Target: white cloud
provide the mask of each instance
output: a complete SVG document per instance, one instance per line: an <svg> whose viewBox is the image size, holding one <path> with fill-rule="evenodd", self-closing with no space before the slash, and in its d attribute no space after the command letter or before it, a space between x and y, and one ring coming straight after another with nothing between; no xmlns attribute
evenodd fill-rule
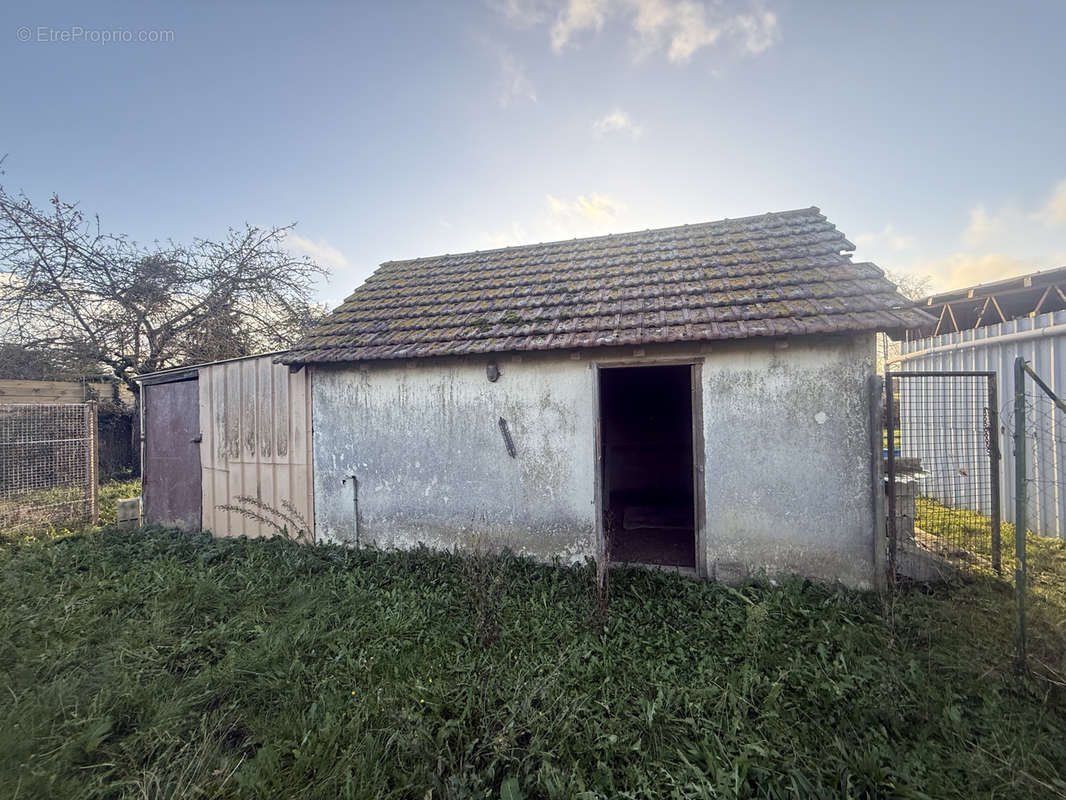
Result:
<svg viewBox="0 0 1066 800"><path fill-rule="evenodd" d="M969 222L962 234L961 240L966 247L1002 250L1009 247L1016 247L1018 243L1025 241L1030 249L1036 243L1049 237L1053 243L1062 240L1055 235L1055 229L1066 224L1066 178L1054 185L1046 201L1037 208L1020 206L1016 203L1008 203L991 212L983 203L972 209L969 214Z"/></svg>
<svg viewBox="0 0 1066 800"><path fill-rule="evenodd" d="M612 132L627 132L635 139L640 137L643 133L642 127L636 124L627 112L619 109L615 109L599 119L593 125L593 129L596 135L601 137Z"/></svg>
<svg viewBox="0 0 1066 800"><path fill-rule="evenodd" d="M761 0L734 0L731 4L702 0L565 0L565 4L559 9L550 28L551 48L560 53L583 31L601 31L611 15L626 17L636 37L638 56L646 56L662 51L672 63L686 63L700 50L727 40L745 53L757 56L781 40L781 30L776 14L764 8ZM500 12L510 20L520 20L526 27L535 25L545 18L542 4L531 0L508 0L499 4Z"/></svg>
<svg viewBox="0 0 1066 800"><path fill-rule="evenodd" d="M347 266L348 261L341 251L324 240L313 241L290 231L285 238L285 243L288 249L296 253L308 256L319 265L337 269Z"/></svg>
<svg viewBox="0 0 1066 800"><path fill-rule="evenodd" d="M653 52L665 48L669 60L674 63L686 62L700 48L714 44L723 33L722 25L708 23L704 4L686 0L671 2L667 0L639 0L633 25L640 37L644 52Z"/></svg>
<svg viewBox="0 0 1066 800"><path fill-rule="evenodd" d="M983 244L1003 232L1006 225L1005 212L990 214L983 205L970 210L970 222L962 234L963 242L969 246L977 246Z"/></svg>
<svg viewBox="0 0 1066 800"><path fill-rule="evenodd" d="M897 251L912 249L916 245L915 237L899 232L890 222L881 231L861 234L855 237L856 247L887 248Z"/></svg>
<svg viewBox="0 0 1066 800"><path fill-rule="evenodd" d="M531 236L520 223L512 223L510 227L500 231L481 234L482 249L494 249L531 243Z"/></svg>
<svg viewBox="0 0 1066 800"><path fill-rule="evenodd" d="M626 204L609 195L589 192L568 200L549 194L544 197L544 215L539 222L529 227L516 221L503 230L481 233L480 240L482 248L497 248L565 238L594 236L617 231L624 225L623 218L628 209Z"/></svg>
<svg viewBox="0 0 1066 800"><path fill-rule="evenodd" d="M735 17L732 22L733 29L742 40L743 47L749 53L753 55L759 54L770 48L780 40L781 36L780 27L775 13L757 7L751 14L742 14Z"/></svg>
<svg viewBox="0 0 1066 800"><path fill-rule="evenodd" d="M520 28L529 28L545 22L550 16L552 11L551 0L491 0L489 5L504 17L513 25Z"/></svg>
<svg viewBox="0 0 1066 800"><path fill-rule="evenodd" d="M592 193L587 195L580 195L573 200L563 200L549 194L546 198L551 226L560 233L574 235L592 235L590 231L608 226L615 222L619 215L628 209L624 204L607 195Z"/></svg>
<svg viewBox="0 0 1066 800"><path fill-rule="evenodd" d="M1066 179L1054 185L1048 199L1036 209L1013 202L1003 204L991 210L984 204L973 207L952 248L942 254L910 253L909 263L901 265L898 258L909 253L891 251L907 251L914 238L901 235L889 224L880 232L856 236L856 244L872 249L873 261L883 255L882 265L902 267L912 274L929 276L937 290L948 290L999 280L1061 265L1066 262L1060 227L1066 220Z"/></svg>
<svg viewBox="0 0 1066 800"><path fill-rule="evenodd" d="M567 0L566 6L560 10L551 28L550 36L552 48L557 52L563 49L575 33L588 29L601 30L604 24L607 12L607 0Z"/></svg>
<svg viewBox="0 0 1066 800"><path fill-rule="evenodd" d="M1066 223L1066 179L1058 182L1054 188L1051 196L1045 205L1035 215L1048 226L1053 227Z"/></svg>
<svg viewBox="0 0 1066 800"><path fill-rule="evenodd" d="M920 262L909 271L916 273L929 275L940 290L957 289L981 283L985 283L1032 272L1040 268L1031 260L998 253L977 254L960 252L936 259Z"/></svg>
<svg viewBox="0 0 1066 800"><path fill-rule="evenodd" d="M1066 265L1066 244L1063 240L1063 227L1066 223L1066 179L1055 183L1046 199L1040 205L1009 202L993 207L985 204L977 205L970 210L965 224L958 229L956 234L947 236L947 246L938 252L930 250L912 237L900 233L890 224L880 231L858 235L854 240L862 250L860 258L874 261L882 266L916 276L929 276L936 291L957 289Z"/></svg>
<svg viewBox="0 0 1066 800"><path fill-rule="evenodd" d="M763 9L760 3L754 2L743 13L731 14L726 7L692 0L631 0L635 13L633 27L639 38L641 54L645 55L665 49L668 60L674 63L685 63L702 48L712 46L724 39L733 42L744 52L754 55L764 52L780 39L780 30L776 14Z"/></svg>
<svg viewBox="0 0 1066 800"><path fill-rule="evenodd" d="M498 50L499 66L498 89L498 102L503 109L511 106L514 102L523 100L536 103L537 99L535 88L532 82L528 77L522 65L510 51L502 48Z"/></svg>

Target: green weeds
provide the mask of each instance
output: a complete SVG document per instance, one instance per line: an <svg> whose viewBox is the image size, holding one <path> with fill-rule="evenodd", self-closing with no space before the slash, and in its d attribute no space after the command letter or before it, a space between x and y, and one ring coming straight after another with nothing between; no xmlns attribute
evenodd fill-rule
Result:
<svg viewBox="0 0 1066 800"><path fill-rule="evenodd" d="M1066 709L1059 688L1034 677L1014 678L997 618L1012 600L968 595L970 587L896 597L889 625L876 596L797 581L732 589L651 571L617 571L610 576L610 618L593 627L595 570L539 566L511 556L472 561L424 550L386 554L272 540L224 540L152 529L108 530L0 548L0 784L19 798L221 797L390 798L1017 797L1066 796ZM957 616L960 603L971 603L963 629Z"/></svg>
<svg viewBox="0 0 1066 800"><path fill-rule="evenodd" d="M281 509L252 496L238 495L234 504L220 504L217 509L234 512L248 520L259 523L274 531L274 535L293 541L308 543L312 541L309 524L292 502L287 499L281 500Z"/></svg>
<svg viewBox="0 0 1066 800"><path fill-rule="evenodd" d="M0 529L0 545L57 539L79 533L85 533L95 529L90 523L82 521L38 521ZM96 528L114 524L116 520L116 500L135 497L141 495L141 485L139 480L111 481L100 485L98 491L99 522ZM80 489L62 488L36 491L32 499L20 498L19 502L41 505L60 505L82 500L84 496ZM0 517L4 513L0 507Z"/></svg>
<svg viewBox="0 0 1066 800"><path fill-rule="evenodd" d="M958 556L963 558L968 583L952 592L950 601L955 605L954 620L960 631L970 631L972 635L959 637L966 645L1008 642L1014 634L1017 618L1013 587L1016 565L1014 524L1001 522L1001 573L998 577L992 567L992 531L989 517L970 510L948 507L931 498L919 497L916 501L916 526L928 536L933 549L948 554L944 559L951 564ZM1057 687L1066 688L1066 541L1037 535L1028 530L1026 536L1027 568L1026 610L1027 616L1029 664L1034 673ZM1000 645L1004 660L1009 653Z"/></svg>

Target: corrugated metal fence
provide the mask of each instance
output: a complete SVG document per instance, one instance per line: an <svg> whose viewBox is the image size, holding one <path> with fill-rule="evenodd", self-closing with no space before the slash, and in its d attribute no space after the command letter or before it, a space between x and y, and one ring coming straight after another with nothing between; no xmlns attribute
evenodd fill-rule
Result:
<svg viewBox="0 0 1066 800"><path fill-rule="evenodd" d="M282 511L290 504L310 527L313 517L310 440L310 388L307 368L291 374L286 366L274 363L270 356L210 364L199 368L200 428L203 437L200 451L202 474L202 527L218 535L274 535L276 531L248 516L218 508L222 505L248 506L237 498L254 497L265 506Z"/></svg>
<svg viewBox="0 0 1066 800"><path fill-rule="evenodd" d="M901 371L989 370L997 373L1000 390L1001 440L1004 454L1000 484L1007 495L1002 505L1005 521L1014 522L1014 461L1010 456L1010 438L1013 428L1014 359L1021 355L1057 394L1066 394L1066 310L959 332L902 343L902 356L889 367ZM1039 495L1031 498L1033 507L1040 510L1038 518L1031 520L1030 527L1044 535L1066 538L1066 451L1062 443L1063 434L1052 422L1032 429L1026 439L1030 450L1027 454L1033 473L1042 477L1029 490ZM945 397L927 398L927 402L949 406L954 402L967 403L966 398ZM1025 388L1033 405L1043 402L1031 382ZM929 391L951 392L951 385L934 383ZM930 453L928 462L935 460Z"/></svg>

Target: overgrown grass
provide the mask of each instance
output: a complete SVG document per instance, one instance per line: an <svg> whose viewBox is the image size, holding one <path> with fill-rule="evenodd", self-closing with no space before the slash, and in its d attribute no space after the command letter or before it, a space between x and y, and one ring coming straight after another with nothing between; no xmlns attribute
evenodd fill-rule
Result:
<svg viewBox="0 0 1066 800"><path fill-rule="evenodd" d="M1016 526L1006 521L1001 523L1001 571L999 576L992 569L991 519L973 510L947 507L932 498L916 499L916 526L932 536L944 541L946 549L962 548L978 557L963 564L970 582L965 588L956 587L951 591L960 619L973 606L989 606L1000 610L992 615L984 608L976 614L977 625L995 625L998 638L1007 639L1014 633L1017 617L1013 587L1017 563L1015 548ZM1066 687L1066 541L1037 535L1027 530L1025 547L1027 556L1026 607L1031 667L1048 680Z"/></svg>
<svg viewBox="0 0 1066 800"><path fill-rule="evenodd" d="M932 535L959 544L982 558L969 568L992 576L989 568L992 552L991 520L988 516L966 509L948 507L931 498L919 497L916 501L915 525ZM1026 531L1026 551L1034 577L1040 578L1036 588L1039 594L1051 602L1066 608L1066 541L1037 535L1031 530ZM1003 521L1000 526L1002 574L1009 578L1016 566L1015 542L1016 528L1012 523Z"/></svg>
<svg viewBox="0 0 1066 800"><path fill-rule="evenodd" d="M24 542L39 540L51 540L79 533L84 533L116 523L116 500L140 496L141 492L140 479L118 481L110 481L100 485L98 491L99 520L96 526L83 521L60 520L51 522L41 521L4 528L0 526L0 544ZM19 498L19 502L31 505L60 505L81 499L83 493L80 489L61 488L49 490L37 490L31 499Z"/></svg>
<svg viewBox="0 0 1066 800"><path fill-rule="evenodd" d="M888 619L877 596L799 582L730 588L645 570L613 574L608 628L596 627L593 570L551 568L508 557L472 562L447 554L358 552L272 540L224 540L152 529L108 531L0 548L0 784L16 797L585 798L614 797L1066 797L1066 705L1058 688L1036 677L1013 677L998 620L1010 603L982 602L958 618L966 587L949 597L914 592L894 599Z"/></svg>

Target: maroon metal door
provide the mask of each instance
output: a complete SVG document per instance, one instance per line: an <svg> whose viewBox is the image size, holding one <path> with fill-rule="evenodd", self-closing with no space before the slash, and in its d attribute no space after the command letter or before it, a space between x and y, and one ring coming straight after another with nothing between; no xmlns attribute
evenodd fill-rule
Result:
<svg viewBox="0 0 1066 800"><path fill-rule="evenodd" d="M200 433L198 380L191 379L143 386L142 399L144 406L144 452L142 498L145 523L191 531L201 530L201 471L199 447Z"/></svg>

